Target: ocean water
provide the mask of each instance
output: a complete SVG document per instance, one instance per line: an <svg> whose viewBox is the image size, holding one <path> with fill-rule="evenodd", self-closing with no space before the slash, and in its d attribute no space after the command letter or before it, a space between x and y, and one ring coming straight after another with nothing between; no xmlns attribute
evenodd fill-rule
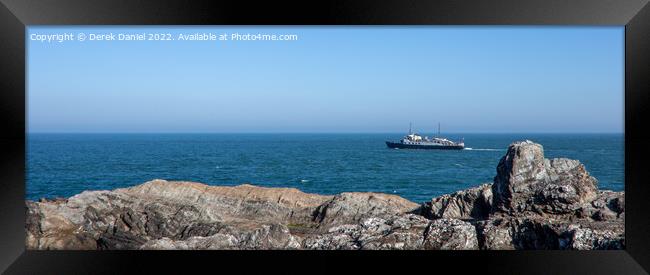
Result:
<svg viewBox="0 0 650 275"><path fill-rule="evenodd" d="M213 185L236 185L244 183L270 187L293 187L309 193L332 194L349 191L369 191L396 194L416 202L423 202L437 196L492 181L500 158L505 154L507 146L514 141L528 139L543 144L546 158L565 157L580 160L591 174L599 180L599 188L619 191L624 189L624 143L622 134L476 134L446 135L452 139L464 138L467 150L458 151L387 149L384 140L398 140L403 134L28 134L27 147L26 199L36 200L42 197L68 197L86 190L107 190L135 185L154 179L195 181Z"/></svg>

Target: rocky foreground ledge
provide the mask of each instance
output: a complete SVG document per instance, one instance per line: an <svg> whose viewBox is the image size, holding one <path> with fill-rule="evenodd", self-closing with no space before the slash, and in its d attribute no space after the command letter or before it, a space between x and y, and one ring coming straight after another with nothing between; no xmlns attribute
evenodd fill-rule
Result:
<svg viewBox="0 0 650 275"><path fill-rule="evenodd" d="M567 159L544 159L542 146L528 141L512 143L496 168L497 174L491 183L435 198L420 205L395 195L376 193L343 193L331 196L304 193L294 188L267 188L245 185L230 187L205 185L200 183L154 180L134 187L107 191L87 191L67 199L27 201L27 248L32 249L582 249L624 249L624 192L598 191L596 178L591 177L579 161Z"/></svg>

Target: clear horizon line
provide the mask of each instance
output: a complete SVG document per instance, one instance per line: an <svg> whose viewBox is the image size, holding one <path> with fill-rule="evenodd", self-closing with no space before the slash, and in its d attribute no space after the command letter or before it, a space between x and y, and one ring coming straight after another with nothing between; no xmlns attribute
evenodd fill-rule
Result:
<svg viewBox="0 0 650 275"><path fill-rule="evenodd" d="M398 132L394 131L361 132L339 131L327 131L323 132L313 131L284 131L262 132L230 131L218 132L200 131L174 132L168 131L134 132L126 131L104 132L78 132L74 131L66 132L49 132L45 131L39 132L26 132L26 135L33 134L403 134L407 133L402 131ZM495 132L479 131L473 132L467 131L469 132L451 132L441 133L441 135L448 134L624 134L625 132L610 131L568 132L557 131L539 132L528 132L524 131L518 132L511 132L501 131ZM415 133L428 134L436 134L436 132L417 132Z"/></svg>

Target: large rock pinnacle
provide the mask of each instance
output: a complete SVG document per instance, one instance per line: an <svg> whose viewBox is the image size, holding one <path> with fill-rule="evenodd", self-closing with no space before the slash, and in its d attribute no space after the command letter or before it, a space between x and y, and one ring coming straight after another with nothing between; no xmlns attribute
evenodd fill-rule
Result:
<svg viewBox="0 0 650 275"><path fill-rule="evenodd" d="M567 214L576 210L579 206L596 198L597 194L597 182L595 178L591 177L579 161L561 158L549 160L544 158L543 146L527 140L511 144L505 156L502 157L497 167L497 171L492 188L493 196L493 211L512 213L528 211L551 214Z"/></svg>

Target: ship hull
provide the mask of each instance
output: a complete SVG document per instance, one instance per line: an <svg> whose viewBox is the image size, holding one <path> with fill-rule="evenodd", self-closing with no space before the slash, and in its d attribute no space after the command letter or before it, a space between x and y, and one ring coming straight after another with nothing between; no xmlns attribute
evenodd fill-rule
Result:
<svg viewBox="0 0 650 275"><path fill-rule="evenodd" d="M427 149L448 150L460 150L464 149L464 146L458 145L420 145L406 144L395 142L386 141L386 145L390 148L405 149Z"/></svg>

